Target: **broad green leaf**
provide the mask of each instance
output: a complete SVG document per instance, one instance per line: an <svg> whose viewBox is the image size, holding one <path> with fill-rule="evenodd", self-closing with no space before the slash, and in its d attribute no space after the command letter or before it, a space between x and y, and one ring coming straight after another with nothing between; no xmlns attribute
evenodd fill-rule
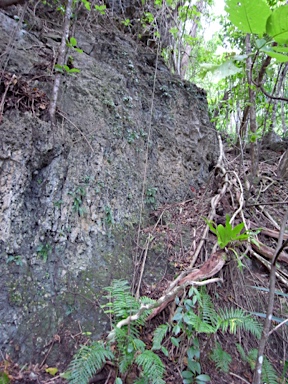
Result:
<svg viewBox="0 0 288 384"><path fill-rule="evenodd" d="M248 55L244 54L242 55L237 55L233 56L233 60L239 61L243 61L247 59Z"/></svg>
<svg viewBox="0 0 288 384"><path fill-rule="evenodd" d="M277 52L275 52L271 50L262 49L262 51L263 51L269 56L276 59L278 61L276 62L283 63L288 62L288 56Z"/></svg>
<svg viewBox="0 0 288 384"><path fill-rule="evenodd" d="M217 67L216 69L212 70L212 78L211 80L215 83L216 83L225 78L232 75L242 72L242 68L238 68L233 62L233 60L229 60L225 62Z"/></svg>
<svg viewBox="0 0 288 384"><path fill-rule="evenodd" d="M261 36L265 33L266 29L266 22L268 18L271 14L271 11L265 0L258 0L254 1L248 0L226 0L226 4L225 11L229 14L228 19L239 29L245 33L252 33L257 34Z"/></svg>
<svg viewBox="0 0 288 384"><path fill-rule="evenodd" d="M273 46L273 51L281 53L286 52L288 53L288 47L280 46Z"/></svg>
<svg viewBox="0 0 288 384"><path fill-rule="evenodd" d="M82 1L86 9L89 11L91 10L91 6L89 2L87 1Z"/></svg>
<svg viewBox="0 0 288 384"><path fill-rule="evenodd" d="M75 37L71 37L69 43L70 41L70 43L73 47L77 46L77 41Z"/></svg>
<svg viewBox="0 0 288 384"><path fill-rule="evenodd" d="M241 233L241 232L244 227L244 223L242 221L241 223L235 226L232 230L232 238L236 237L237 235Z"/></svg>
<svg viewBox="0 0 288 384"><path fill-rule="evenodd" d="M249 236L248 234L244 233L244 234L236 236L233 240L241 241L245 241L248 240Z"/></svg>
<svg viewBox="0 0 288 384"><path fill-rule="evenodd" d="M288 42L288 5L285 5L278 8L276 8L267 21L266 29L269 36L273 38L276 42L281 44L286 43Z"/></svg>
<svg viewBox="0 0 288 384"><path fill-rule="evenodd" d="M80 73L80 69L76 68L72 68L71 70L70 67L68 72L71 73ZM80 208L79 210L80 212L80 209L83 210L83 208Z"/></svg>
<svg viewBox="0 0 288 384"><path fill-rule="evenodd" d="M171 337L171 342L174 346L179 347L180 343L179 345L179 339L177 338Z"/></svg>
<svg viewBox="0 0 288 384"><path fill-rule="evenodd" d="M58 371L58 368L54 367L49 367L44 370L52 376L55 376Z"/></svg>
<svg viewBox="0 0 288 384"><path fill-rule="evenodd" d="M225 222L226 228L226 229L228 232L232 232L232 227L230 223L230 217L227 213Z"/></svg>
<svg viewBox="0 0 288 384"><path fill-rule="evenodd" d="M255 43L255 44L258 50L259 49L261 48L266 45L264 44L267 44L267 40L263 38L264 39L257 39Z"/></svg>
<svg viewBox="0 0 288 384"><path fill-rule="evenodd" d="M192 378L193 376L192 372L188 371L183 371L182 373L182 377L186 379Z"/></svg>
<svg viewBox="0 0 288 384"><path fill-rule="evenodd" d="M218 234L218 243L220 247L221 248L223 249L229 242L231 238L231 237L227 235L227 232L225 228L221 224L217 226Z"/></svg>
<svg viewBox="0 0 288 384"><path fill-rule="evenodd" d="M177 324L173 329L173 333L176 335L180 333L181 329L179 325Z"/></svg>
<svg viewBox="0 0 288 384"><path fill-rule="evenodd" d="M199 384L205 383L210 381L211 380L210 376L205 374L200 374L202 375L198 375L196 378L196 383Z"/></svg>
<svg viewBox="0 0 288 384"><path fill-rule="evenodd" d="M201 372L201 368L200 363L193 360L188 360L188 368L189 368L191 372L200 374Z"/></svg>
<svg viewBox="0 0 288 384"><path fill-rule="evenodd" d="M178 312L179 313L177 313L174 315L172 320L174 321L178 321L182 319L183 315L182 314Z"/></svg>
<svg viewBox="0 0 288 384"><path fill-rule="evenodd" d="M169 356L169 353L167 349L163 346L161 346L161 350L163 354L167 357Z"/></svg>

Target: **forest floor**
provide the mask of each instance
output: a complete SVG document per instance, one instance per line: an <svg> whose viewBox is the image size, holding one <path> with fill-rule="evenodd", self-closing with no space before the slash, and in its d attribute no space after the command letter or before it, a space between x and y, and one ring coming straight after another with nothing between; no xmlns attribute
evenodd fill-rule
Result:
<svg viewBox="0 0 288 384"><path fill-rule="evenodd" d="M255 185L250 187L249 193L245 193L245 179L249 174L249 155L239 167L240 158L228 153L223 163L230 176L229 187L216 208L216 214L213 220L216 224L225 223L225 216L233 214L239 207L242 193L244 193L243 217L239 214L235 220L235 225L244 220L249 229L262 228L261 232L257 235L257 241L266 246L258 249L247 244L235 245L238 260L233 251L228 251L228 259L218 275L223 282L207 286L207 291L211 296L215 309L226 307L240 308L250 313L258 314L257 319L261 322L266 311L268 296L267 289L269 285L269 259L276 248L278 235L288 201L288 181L277 178L277 166L282 153L266 150L261 152L259 167L259 176ZM189 267L193 255L199 246L206 226L203 217L207 218L211 209L211 199L219 190L219 181L212 171L208 183L198 190L193 190L195 197L189 200L160 207L150 215L154 220L150 227L143 228L143 233L152 233L155 240L165 238L165 254L169 259L169 263L178 274ZM257 348L259 342L247 332L239 331L234 334L219 331L215 334L199 334L201 372L210 375L210 384L235 384L252 383L253 372L248 362L243 360L236 347L237 342L241 344L246 353L253 348ZM59 376L67 367L59 362L55 376L49 375L49 367L44 362L40 365L28 365L21 367L12 362L7 355L0 366L0 370L7 373L12 383L53 383L58 384L67 382ZM288 359L286 355L286 347L288 343L288 327L284 325L271 334L265 353L277 373L279 379L278 383L288 383L288 378L283 377L284 364ZM169 353L169 357L159 354L166 367L165 383L169 384L182 383L180 372L186 368L187 362L183 354L183 349L176 348L168 338L164 343ZM157 326L170 320L174 309L170 305L143 328L141 335L149 350L152 344L152 333ZM166 271L158 285L143 283L141 294L156 299L160 297L174 277ZM211 359L211 353L217 342L233 358L226 373L217 368ZM278 292L287 293L288 283L288 255L283 251L282 259L278 264L278 271L276 287ZM287 298L278 293L275 297L273 329L278 323L277 318L284 319L288 316ZM204 241L194 266L199 266L208 259L217 238L210 232ZM191 246L188 250L182 243L183 228L191 237ZM54 341L61 343L65 337L74 337L63 330ZM108 379L99 377L94 383L111 383ZM78 336L77 343L84 342L86 338ZM131 378L125 382L134 383Z"/></svg>

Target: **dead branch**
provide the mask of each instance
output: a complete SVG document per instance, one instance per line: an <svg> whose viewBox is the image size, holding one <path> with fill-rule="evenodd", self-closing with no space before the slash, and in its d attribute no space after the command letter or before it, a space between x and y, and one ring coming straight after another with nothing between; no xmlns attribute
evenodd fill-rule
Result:
<svg viewBox="0 0 288 384"><path fill-rule="evenodd" d="M184 290L188 285L202 286L221 281L223 281L219 278L215 278L211 279L199 282L195 281L189 281L184 283L183 285L175 287L173 290L158 299L155 303L147 304L142 304L138 312L134 315L132 315L124 319L117 323L116 328L121 328L126 325L128 325L133 321L135 321L139 319L144 312L150 310L154 308L157 308L168 301L170 302L171 297L175 298L178 292ZM114 334L115 332L116 331L112 330L107 337L109 341L110 340L114 338ZM148 320L151 317L149 316Z"/></svg>
<svg viewBox="0 0 288 384"><path fill-rule="evenodd" d="M261 228L261 234L277 239L279 238L279 231L274 230L267 228L263 227L265 228ZM260 227L256 225L256 224L250 221L249 222L251 227L255 229ZM283 238L284 240L288 239L288 234L286 233L283 234Z"/></svg>
<svg viewBox="0 0 288 384"><path fill-rule="evenodd" d="M271 260L273 259L275 252L275 250L262 243L258 241L257 243L258 243L257 245L253 243L251 245L253 249L261 255ZM288 255L286 252L283 252L279 255L278 260L280 261L284 261L282 262L288 263Z"/></svg>
<svg viewBox="0 0 288 384"><path fill-rule="evenodd" d="M203 280L211 277L218 273L222 269L225 264L226 258L226 253L223 251L217 251L204 263L200 269L195 269L185 277L179 281L177 286L167 292L162 298L165 298L159 304L153 311L148 318L149 320L153 318L157 315L167 307L169 303L173 301L178 293L183 291L187 285L195 285L195 281Z"/></svg>

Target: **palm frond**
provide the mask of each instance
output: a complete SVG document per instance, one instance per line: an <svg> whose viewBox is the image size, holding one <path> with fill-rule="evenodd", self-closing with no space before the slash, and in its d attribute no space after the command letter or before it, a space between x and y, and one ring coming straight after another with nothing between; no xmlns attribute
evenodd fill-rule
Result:
<svg viewBox="0 0 288 384"><path fill-rule="evenodd" d="M110 349L108 349L103 343L95 342L90 345L82 346L79 350L74 356L68 368L68 380L70 384L87 384L90 379L96 372L102 368L107 360L113 360L114 356Z"/></svg>

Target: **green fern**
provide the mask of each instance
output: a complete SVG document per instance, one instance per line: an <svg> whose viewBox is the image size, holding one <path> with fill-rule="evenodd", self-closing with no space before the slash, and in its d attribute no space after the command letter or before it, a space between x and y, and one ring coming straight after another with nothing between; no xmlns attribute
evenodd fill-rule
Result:
<svg viewBox="0 0 288 384"><path fill-rule="evenodd" d="M152 350L158 350L162 348L161 344L168 331L170 328L171 327L167 324L162 324L155 329L154 334Z"/></svg>
<svg viewBox="0 0 288 384"><path fill-rule="evenodd" d="M140 308L141 304L150 304L155 302L155 300L145 297L141 297L140 301L137 301L135 297L131 295L129 283L125 280L113 280L111 286L106 288L108 295L104 297L108 298L109 302L102 306L102 308L107 308L104 313L109 313L113 314L115 323L124 319L138 312ZM146 319L152 311L144 311L140 317L140 318L133 322L133 327L144 325Z"/></svg>
<svg viewBox="0 0 288 384"><path fill-rule="evenodd" d="M236 308L237 309L231 308L227 308L223 309L220 309L218 317L218 321L217 328L225 332L229 329L230 333L235 334L238 329L242 329L250 332L259 339L262 331L261 326L257 321L248 314L245 313L242 309Z"/></svg>
<svg viewBox="0 0 288 384"><path fill-rule="evenodd" d="M111 286L105 288L110 295L104 296L110 300L108 303L103 306L103 308L107 307L110 308L104 312L108 313L113 313L116 322L126 318L131 315L135 314L140 308L140 303L131 295L129 283L125 280L113 280Z"/></svg>
<svg viewBox="0 0 288 384"><path fill-rule="evenodd" d="M95 342L88 346L82 346L79 350L74 356L73 359L69 365L68 370L65 377L67 378L70 384L87 384L90 379L96 372L102 368L107 360L113 360L114 356L110 349L108 349L103 343Z"/></svg>
<svg viewBox="0 0 288 384"><path fill-rule="evenodd" d="M219 343L216 343L216 347L213 350L211 356L212 361L215 363L217 369L218 369L226 373L230 372L229 371L229 366L232 360L231 355L222 349Z"/></svg>
<svg viewBox="0 0 288 384"><path fill-rule="evenodd" d="M270 361L264 355L262 370L262 381L266 383L267 384L278 384L279 382L277 373L273 367ZM243 348L240 344L236 345L238 352L239 352L242 359L244 361L248 362L252 370L254 370L256 365L256 361L258 353L257 349L253 349L248 352L248 354L246 354Z"/></svg>
<svg viewBox="0 0 288 384"><path fill-rule="evenodd" d="M199 333L215 333L216 329L211 324L209 320L210 319L206 317L206 321L203 320L201 316L196 315L193 311L190 310L189 312L184 315L183 319L186 324L193 327L193 330Z"/></svg>
<svg viewBox="0 0 288 384"><path fill-rule="evenodd" d="M165 370L164 366L161 360L158 355L156 355L153 351L149 350L145 350L144 352L140 354L136 357L135 362L141 367L143 372L142 371L143 376L147 378L151 384L165 384L165 382L162 378L164 374Z"/></svg>
<svg viewBox="0 0 288 384"><path fill-rule="evenodd" d="M202 320L213 327L215 327L217 323L217 314L213 303L211 297L207 292L205 287L200 288L200 298L199 302L200 306L199 309L199 313L198 313Z"/></svg>

